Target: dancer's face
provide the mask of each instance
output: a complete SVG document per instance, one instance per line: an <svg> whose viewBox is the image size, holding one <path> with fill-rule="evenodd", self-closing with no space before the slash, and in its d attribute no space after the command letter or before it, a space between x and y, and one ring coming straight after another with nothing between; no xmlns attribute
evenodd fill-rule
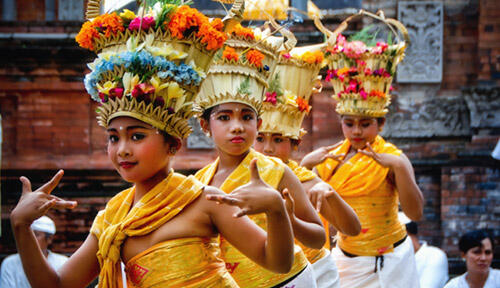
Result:
<svg viewBox="0 0 500 288"><path fill-rule="evenodd" d="M382 129L384 122L379 123L377 118L357 116L350 116L344 115L341 119L342 126L342 130L345 137L349 140L351 144L353 149L364 149L367 142L372 143L375 139L378 134Z"/></svg>
<svg viewBox="0 0 500 288"><path fill-rule="evenodd" d="M293 149L291 140L289 137L285 137L280 134L264 133L259 132L255 142L254 146L257 151L269 156L277 157L286 163L289 159Z"/></svg>
<svg viewBox="0 0 500 288"><path fill-rule="evenodd" d="M200 121L201 125L205 131L210 131L215 144L219 150L229 155L239 156L247 152L254 142L260 122L255 111L249 106L244 104L232 102L221 104L213 108L208 122L204 120Z"/></svg>
<svg viewBox="0 0 500 288"><path fill-rule="evenodd" d="M464 254L462 252L462 257L465 258L468 273L476 273L481 274L488 273L490 267L492 262L493 258L492 244L489 238L486 238L481 241L481 246L477 246L470 249Z"/></svg>
<svg viewBox="0 0 500 288"><path fill-rule="evenodd" d="M108 155L115 168L125 181L136 183L146 182L151 179L158 178L159 174L166 174L170 155L170 145L159 131L150 125L136 119L129 117L119 117L112 120L107 130L108 136L108 145L107 147Z"/></svg>

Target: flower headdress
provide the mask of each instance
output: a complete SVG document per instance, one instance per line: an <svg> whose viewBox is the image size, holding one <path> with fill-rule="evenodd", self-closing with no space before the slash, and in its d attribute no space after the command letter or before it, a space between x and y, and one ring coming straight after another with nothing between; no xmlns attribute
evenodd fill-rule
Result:
<svg viewBox="0 0 500 288"><path fill-rule="evenodd" d="M375 14L360 10L360 12L344 20L334 32L327 30L316 17L315 22L319 29L328 36L328 46L326 54L326 58L329 68L327 72L326 80L330 80L333 86L334 93L333 97L337 100L336 111L342 115L350 115L374 117L383 117L388 111L387 107L390 103L390 94L392 80L398 64L403 60L405 48L409 42L408 30L398 21L393 19L386 19L382 11ZM366 15L381 21L387 25L396 36L398 43L392 44L389 37L388 43L378 42L371 46L359 40L347 41L345 37L340 33L347 28L348 22L355 16ZM401 41L396 29L402 33L405 40Z"/></svg>
<svg viewBox="0 0 500 288"><path fill-rule="evenodd" d="M321 78L318 74L324 62L324 51L326 45L321 44L299 47L291 49L285 49L280 55L276 69L269 83L269 87L265 93L265 97L263 105L262 122L259 132L270 133L275 133L294 139L300 139L303 132L301 129L302 122L305 116L310 110L309 101L312 93L320 91L321 87ZM294 35L290 32L286 31L286 37L295 39Z"/></svg>
<svg viewBox="0 0 500 288"><path fill-rule="evenodd" d="M226 19L210 19L188 5L176 5L180 1L172 0L146 1L153 6L142 5L136 13L127 9L100 15L100 0L89 0L87 12L88 21L84 23L76 38L81 47L97 52L97 58L88 65L92 72L85 76L85 86L92 99L100 103L97 111L99 124L106 128L112 119L121 116L128 116L138 119L181 139L186 138L191 131L188 122L189 118L199 113L200 109L193 105L193 98L197 93L215 54L223 45L227 38L226 27L234 25L234 19L240 17L243 0L237 0Z"/></svg>
<svg viewBox="0 0 500 288"><path fill-rule="evenodd" d="M247 28L237 24L233 28L223 48L218 51L214 58L214 63L210 68L205 82L204 82L196 99L196 103L200 105L203 109L207 109L223 103L236 102L246 104L253 108L258 113L260 113L265 88L267 88L269 79L273 72L276 65L278 50L283 42L283 37L270 36L270 29L263 30Z"/></svg>

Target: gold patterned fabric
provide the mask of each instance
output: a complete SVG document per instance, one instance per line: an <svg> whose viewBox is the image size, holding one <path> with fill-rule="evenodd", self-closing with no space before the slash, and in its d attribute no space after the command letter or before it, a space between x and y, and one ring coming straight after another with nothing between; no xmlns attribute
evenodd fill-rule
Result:
<svg viewBox="0 0 500 288"><path fill-rule="evenodd" d="M252 261L240 252L223 238L221 236L220 241L222 256L231 275L240 287L271 287L280 283L292 277L304 269L307 265L307 259L300 248L295 244L295 253L294 263L289 273L285 274L277 274L267 270ZM260 176L266 183L275 188L277 188L284 174L284 165L279 159L272 157L268 157L251 149L248 154L239 165L228 177L221 186L220 189L226 193L230 193L237 188L249 182L250 178L250 163L252 159L257 158L257 164ZM195 176L199 180L206 185L210 184L217 170L219 159L197 172ZM258 214L249 216L258 226L265 230L267 229L267 223L265 214Z"/></svg>
<svg viewBox="0 0 500 288"><path fill-rule="evenodd" d="M320 215L319 215L325 228L326 238L326 248L318 249L309 248L297 241L296 242L302 249L308 260L312 264L314 263L328 254L328 250L330 247L329 231L328 227L329 223ZM310 170L302 166L298 165L298 163L290 159L287 164L290 169L291 169L301 182L306 182L314 179L317 175Z"/></svg>
<svg viewBox="0 0 500 288"><path fill-rule="evenodd" d="M380 165L372 158L361 153L358 153L336 170L339 162L329 159L316 167L321 179L329 183L349 205L353 208L361 223L361 233L356 236L348 236L339 232L338 244L340 248L349 253L362 256L377 256L393 251L393 244L406 236L406 228L399 222L397 214L398 210L398 194L395 186L387 180L389 169ZM378 153L386 153L394 155L401 155L402 151L392 144L387 142L378 135L371 147ZM348 153L351 143L346 139L341 145L329 152L335 155Z"/></svg>
<svg viewBox="0 0 500 288"><path fill-rule="evenodd" d="M121 246L127 237L147 235L173 218L201 194L203 185L192 176L188 177L176 173L172 170L166 178L149 191L132 207L135 191L135 187L124 190L111 199L103 210L98 213L91 228L91 233L95 235L99 242L97 256L101 270L99 276L99 287L122 287L120 267L120 252Z"/></svg>
<svg viewBox="0 0 500 288"><path fill-rule="evenodd" d="M211 238L192 237L188 238L175 239L160 243L135 256L127 262L125 269L127 276L127 285L131 288L146 287L150 288L171 287L171 288L196 287L202 288L209 287L219 288L220 287L238 287L238 286L225 267L225 263L220 257L220 250L217 238Z"/></svg>

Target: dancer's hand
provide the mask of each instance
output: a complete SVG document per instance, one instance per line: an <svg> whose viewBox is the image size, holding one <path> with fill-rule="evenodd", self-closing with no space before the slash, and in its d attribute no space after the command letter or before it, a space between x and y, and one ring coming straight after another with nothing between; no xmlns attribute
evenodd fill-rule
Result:
<svg viewBox="0 0 500 288"><path fill-rule="evenodd" d="M322 181L321 181L317 183L307 191L306 191L308 195L310 201L315 208L317 212L321 212L321 208L327 197L328 197L333 193L335 193L333 189L329 184Z"/></svg>
<svg viewBox="0 0 500 288"><path fill-rule="evenodd" d="M286 209L288 215L291 220L295 219L295 214L294 216L295 208L295 203L287 188L284 188L282 192L282 197L283 197Z"/></svg>
<svg viewBox="0 0 500 288"><path fill-rule="evenodd" d="M250 169L251 177L248 183L237 188L227 195L207 195L207 199L220 203L224 203L229 205L238 206L241 210L233 216L238 217L261 213L269 213L282 211L283 207L283 201L279 192L270 186L261 179L257 167L257 161L255 158L250 164Z"/></svg>
<svg viewBox="0 0 500 288"><path fill-rule="evenodd" d="M335 145L326 146L319 148L311 152L304 157L301 162L301 166L308 168L306 169L311 169L317 165L321 164L323 162L327 159L329 158L338 161L342 163L343 162L342 158L346 155L344 154L333 155L328 152L342 144L342 140L341 142L334 144Z"/></svg>
<svg viewBox="0 0 500 288"><path fill-rule="evenodd" d="M401 160L399 156L391 154L381 153L376 153L368 142L367 141L366 146L369 150L358 150L358 152L368 156L374 159L376 162L385 167L393 169L397 167L397 166L401 164Z"/></svg>
<svg viewBox="0 0 500 288"><path fill-rule="evenodd" d="M77 201L70 201L64 200L51 194L52 190L57 186L65 171L60 170L52 179L35 191L32 191L30 180L23 176L19 179L22 183L22 194L18 203L11 214L11 220L14 225L30 225L35 220L47 213L49 209L71 209L77 206Z"/></svg>

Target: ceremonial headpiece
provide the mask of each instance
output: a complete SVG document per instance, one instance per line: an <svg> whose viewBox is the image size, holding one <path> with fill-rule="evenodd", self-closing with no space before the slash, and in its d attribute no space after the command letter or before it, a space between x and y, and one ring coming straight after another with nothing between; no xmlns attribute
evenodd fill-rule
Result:
<svg viewBox="0 0 500 288"><path fill-rule="evenodd" d="M244 0L237 0L225 20L217 19L210 19L195 9L185 5L176 5L180 1L170 0L147 1L134 12L127 9L99 14L102 9L100 0L89 0L86 17L90 20L85 22L76 38L81 47L97 52L97 59L88 65L92 72L85 76L85 87L93 99L101 104L97 111L99 124L106 128L111 120L120 116L128 116L138 119L166 132L170 135L182 139L188 136L191 131L187 120L201 111L192 102L198 92L215 53L222 47L227 38L225 29L233 27L241 18Z"/></svg>
<svg viewBox="0 0 500 288"><path fill-rule="evenodd" d="M262 122L259 132L268 133L275 133L294 139L300 139L302 135L305 131L301 129L302 122L305 116L311 109L309 102L312 93L320 91L321 83L321 76L317 76L323 64L325 45L320 44L286 49L280 55L276 69L271 78L269 83L269 87L265 93L265 97L263 105ZM296 44L295 38L291 32L285 31L285 37L294 39Z"/></svg>
<svg viewBox="0 0 500 288"><path fill-rule="evenodd" d="M264 30L247 28L237 24L230 32L229 38L225 43L223 48L218 51L214 58L214 63L211 67L196 99L196 103L200 105L203 109L208 109L220 104L232 102L242 103L250 106L259 114L262 104L264 91L268 86L268 81L275 68L279 49L283 42L283 37L278 37L272 36L269 28Z"/></svg>
<svg viewBox="0 0 500 288"><path fill-rule="evenodd" d="M409 37L406 28L398 20L385 18L381 10L376 15L362 10L357 14L353 15L344 20L334 32L327 30L316 17L315 24L328 36L328 46L326 54L327 63L329 68L326 79L332 82L334 93L333 97L337 100L336 111L342 115L350 115L374 117L383 117L388 111L387 107L390 103L390 93L392 80L398 64L403 60L405 48L409 42ZM392 38L388 38L387 43L381 42L366 43L360 40L353 40L349 41L340 33L346 29L350 20L361 15L365 15L381 21L389 27L396 37L396 44L392 44ZM403 35L404 40L399 39L398 30Z"/></svg>

